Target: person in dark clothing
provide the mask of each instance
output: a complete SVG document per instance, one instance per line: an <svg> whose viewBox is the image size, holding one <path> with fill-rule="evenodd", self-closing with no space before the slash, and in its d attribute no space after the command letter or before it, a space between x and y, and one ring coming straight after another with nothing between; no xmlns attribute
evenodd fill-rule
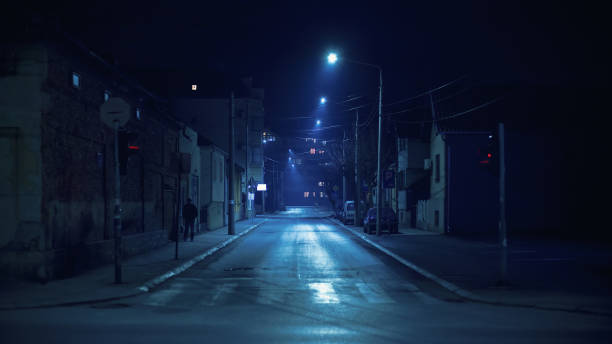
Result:
<svg viewBox="0 0 612 344"><path fill-rule="evenodd" d="M184 240L186 241L189 233L192 242L194 239L194 223L197 216L197 209L192 203L192 201L189 197L186 204L183 207L182 212L185 226L184 235Z"/></svg>

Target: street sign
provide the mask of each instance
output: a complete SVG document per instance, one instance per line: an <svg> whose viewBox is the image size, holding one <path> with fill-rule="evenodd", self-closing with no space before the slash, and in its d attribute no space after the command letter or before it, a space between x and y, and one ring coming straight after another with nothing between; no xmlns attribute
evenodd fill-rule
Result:
<svg viewBox="0 0 612 344"><path fill-rule="evenodd" d="M267 191L267 185L265 184L257 184L257 191Z"/></svg>
<svg viewBox="0 0 612 344"><path fill-rule="evenodd" d="M395 183L394 172L393 170L387 170L383 172L383 187L386 188L393 188L395 187Z"/></svg>
<svg viewBox="0 0 612 344"><path fill-rule="evenodd" d="M100 110L100 118L103 123L112 128L116 127L115 126L115 122L117 122L119 126L124 126L129 119L130 115L130 108L129 104L122 99L117 97L113 97L101 105Z"/></svg>

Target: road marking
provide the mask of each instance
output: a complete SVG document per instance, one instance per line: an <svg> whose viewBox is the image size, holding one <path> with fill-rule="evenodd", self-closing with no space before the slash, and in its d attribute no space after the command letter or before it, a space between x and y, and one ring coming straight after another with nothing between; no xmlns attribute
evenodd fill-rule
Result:
<svg viewBox="0 0 612 344"><path fill-rule="evenodd" d="M357 288L364 298L370 303L378 304L387 303L394 303L395 301L390 298L383 290L378 284L356 283Z"/></svg>
<svg viewBox="0 0 612 344"><path fill-rule="evenodd" d="M211 306L215 305L218 301L227 295L233 293L236 288L238 284L236 283L224 283L224 284L216 286L211 298L202 300L201 305L206 306Z"/></svg>
<svg viewBox="0 0 612 344"><path fill-rule="evenodd" d="M170 288L158 291L151 293L144 304L151 306L165 306L169 304L176 296L182 293L184 288L185 284L181 283L173 283Z"/></svg>
<svg viewBox="0 0 612 344"><path fill-rule="evenodd" d="M261 304L266 304L279 303L283 302L284 296L285 288L277 287L271 287L260 284L258 287L258 293L256 303Z"/></svg>
<svg viewBox="0 0 612 344"><path fill-rule="evenodd" d="M313 299L315 303L339 303L339 299L331 283L309 283L308 286L310 289L314 291Z"/></svg>
<svg viewBox="0 0 612 344"><path fill-rule="evenodd" d="M425 304L439 304L442 302L441 301L431 296L420 290L417 286L412 283L408 282L404 282L403 284L402 282L402 287L407 289L414 295L422 302Z"/></svg>

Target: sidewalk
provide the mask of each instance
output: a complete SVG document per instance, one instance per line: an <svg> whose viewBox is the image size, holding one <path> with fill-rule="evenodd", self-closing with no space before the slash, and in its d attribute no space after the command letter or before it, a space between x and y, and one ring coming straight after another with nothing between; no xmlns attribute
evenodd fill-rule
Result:
<svg viewBox="0 0 612 344"><path fill-rule="evenodd" d="M51 281L45 284L18 280L4 281L0 287L0 309L13 309L56 306L114 300L147 292L153 287L176 275L265 222L261 217L250 220L237 221L235 226L236 236L227 236L227 227L197 234L192 242L179 241L179 259L175 261L175 241L170 242L166 245L143 254L126 259L122 265L122 284L114 284L114 264L101 267L71 278Z"/></svg>
<svg viewBox="0 0 612 344"><path fill-rule="evenodd" d="M361 227L341 225L356 235L372 243L404 264L425 275L447 289L467 299L487 303L612 315L612 247L608 244L589 242L573 242L556 239L524 236L520 238L509 238L506 262L506 277L502 278L502 251L494 238L473 238L448 236L415 229L400 228L400 233L392 235L385 233L380 236L364 234Z"/></svg>

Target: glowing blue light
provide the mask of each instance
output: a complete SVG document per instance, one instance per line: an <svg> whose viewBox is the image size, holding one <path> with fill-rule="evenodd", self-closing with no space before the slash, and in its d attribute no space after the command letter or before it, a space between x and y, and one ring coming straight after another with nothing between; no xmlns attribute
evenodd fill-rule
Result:
<svg viewBox="0 0 612 344"><path fill-rule="evenodd" d="M337 54L332 52L328 54L327 59L329 64L333 64L337 62L338 59Z"/></svg>
<svg viewBox="0 0 612 344"><path fill-rule="evenodd" d="M295 166L295 164L292 164L292 168L296 167Z"/></svg>
<svg viewBox="0 0 612 344"><path fill-rule="evenodd" d="M316 125L320 125L321 123L320 119L319 121L318 119L316 122Z"/></svg>
<svg viewBox="0 0 612 344"><path fill-rule="evenodd" d="M326 102L326 98L325 97L321 97L320 100L320 104L325 104Z"/></svg>

